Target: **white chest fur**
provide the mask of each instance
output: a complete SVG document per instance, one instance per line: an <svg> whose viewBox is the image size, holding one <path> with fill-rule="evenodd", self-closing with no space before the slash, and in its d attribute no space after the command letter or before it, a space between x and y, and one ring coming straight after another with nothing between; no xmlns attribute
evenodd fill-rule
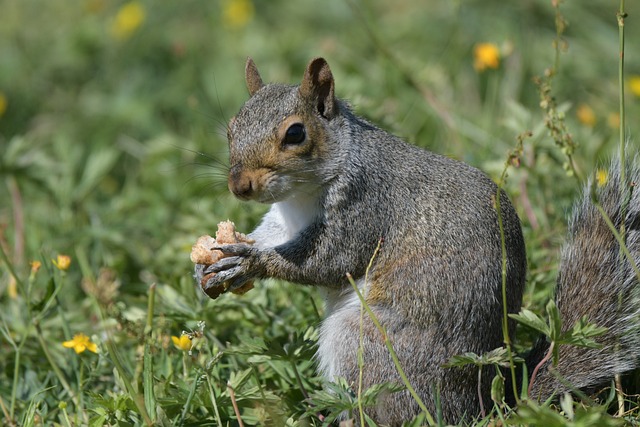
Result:
<svg viewBox="0 0 640 427"><path fill-rule="evenodd" d="M301 231L310 225L318 216L320 212L320 202L318 197L304 194L296 196L273 204L270 209L264 217L261 223L249 236L256 241L255 245L260 248L273 247L281 245L294 238Z"/></svg>
<svg viewBox="0 0 640 427"><path fill-rule="evenodd" d="M276 203L271 207L275 215L279 216L287 236L290 239L312 223L316 218L320 211L319 201L317 197L304 195L299 195L289 199Z"/></svg>

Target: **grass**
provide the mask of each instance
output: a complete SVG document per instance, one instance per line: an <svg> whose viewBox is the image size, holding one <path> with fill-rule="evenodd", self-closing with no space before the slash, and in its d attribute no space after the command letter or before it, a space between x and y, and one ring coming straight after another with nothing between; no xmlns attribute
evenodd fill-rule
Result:
<svg viewBox="0 0 640 427"><path fill-rule="evenodd" d="M422 2L342 1L257 2L249 0L117 3L94 0L73 2L0 1L0 201L0 245L2 257L0 283L0 407L4 425L239 425L318 425L344 409L358 410L354 396L343 383L333 385L333 394L323 392L312 359L323 304L313 289L284 283L261 283L245 297L228 295L212 302L201 297L192 283L189 250L198 235L211 232L220 220L231 218L241 231L253 229L266 207L236 202L227 192L225 124L247 97L242 73L246 56L252 56L267 81L299 82L307 60L320 54L328 59L336 80L337 95L352 101L358 113L420 146L467 161L499 180L509 152L517 145L517 137L528 131L518 168L511 168L505 186L522 219L529 257L529 277L524 307L542 315L553 286L566 215L581 186L575 176L588 177L619 145L618 30L615 5L603 0L562 3L560 10L568 25L557 43L560 60L556 65L556 11L547 0L519 2L479 1ZM550 138L539 89L532 80L555 68L548 94L576 146L568 168L566 153ZM604 416L604 406L593 405L570 420L569 404L529 408L507 422L526 422L534 417L561 425ZM640 77L638 5L627 3L625 83ZM481 71L474 69L474 46L489 42L499 50L499 66ZM640 112L640 95L627 83L626 130L633 141ZM97 345L97 353L62 346L81 332ZM523 333L513 345L517 352L527 348L531 339ZM67 270L52 263L60 253L72 259Z"/></svg>

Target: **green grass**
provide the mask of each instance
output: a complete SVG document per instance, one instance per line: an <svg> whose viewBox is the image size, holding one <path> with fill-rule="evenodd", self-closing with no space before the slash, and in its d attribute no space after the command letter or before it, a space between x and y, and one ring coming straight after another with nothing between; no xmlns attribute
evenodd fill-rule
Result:
<svg viewBox="0 0 640 427"><path fill-rule="evenodd" d="M194 288L188 251L198 235L213 232L218 221L231 218L242 232L252 230L267 207L236 202L226 191L226 122L247 98L243 67L247 56L252 56L266 81L298 82L310 57L327 57L335 77L337 95L352 101L355 110L388 130L430 150L464 160L499 180L506 160L523 131L533 132L524 142L520 168L511 168L505 187L521 214L529 257L529 277L524 306L541 315L552 290L567 213L581 186L578 180L567 175L566 158L544 127L545 114L534 79L556 64L554 10L550 1L376 1L338 0L329 2L297 1L139 2L144 18L136 28L136 10L127 9L132 28L114 27L121 5L105 1L49 2L0 0L0 244L6 257L0 264L0 416L6 425L140 425L150 421L163 425L237 425L236 407L246 425L322 425L316 414L326 405L329 418L341 408L358 408L353 395L337 384L333 394L323 394L312 358L322 303L314 289L283 283L260 283L246 296L226 295L215 301L205 300ZM618 111L618 32L615 1L563 2L561 12L569 23L551 90L567 128L578 145L572 157L579 176L586 177L617 150L620 129L609 123ZM640 75L640 7L630 2L626 7L626 79ZM479 72L473 68L473 46L484 41L496 44L501 52L500 67ZM566 404L563 413L548 406L524 410L514 423L538 418L569 425ZM637 140L640 94L627 91L627 134ZM61 344L81 332L90 337L100 351L77 353ZM170 338L189 331L194 337L192 352L177 349ZM62 253L72 257L68 271L60 271L50 262ZM603 415L603 406L593 406L573 424ZM515 349L527 348L529 336L521 334ZM595 122L577 116L580 109L593 112ZM30 273L32 260L43 263L38 273ZM303 401L312 394L315 408Z"/></svg>

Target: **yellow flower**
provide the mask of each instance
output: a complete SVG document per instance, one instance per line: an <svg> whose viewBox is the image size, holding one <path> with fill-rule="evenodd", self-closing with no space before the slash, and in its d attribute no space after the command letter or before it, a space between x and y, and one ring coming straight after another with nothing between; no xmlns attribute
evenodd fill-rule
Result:
<svg viewBox="0 0 640 427"><path fill-rule="evenodd" d="M114 37L118 39L124 39L128 38L138 29L145 19L145 11L142 5L136 1L131 1L120 7L112 24L111 31Z"/></svg>
<svg viewBox="0 0 640 427"><path fill-rule="evenodd" d="M596 124L597 119L595 114L592 108L586 104L580 104L577 109L576 114L579 121L583 124L587 126L592 127Z"/></svg>
<svg viewBox="0 0 640 427"><path fill-rule="evenodd" d="M74 335L73 340L63 342L62 345L67 348L73 348L76 353L78 354L88 350L94 353L98 352L97 346L95 343L91 342L89 337L82 333Z"/></svg>
<svg viewBox="0 0 640 427"><path fill-rule="evenodd" d="M69 267L71 262L71 258L66 255L62 255L58 254L56 260L52 260L53 263L59 270L64 271L68 270Z"/></svg>
<svg viewBox="0 0 640 427"><path fill-rule="evenodd" d="M177 348L183 351L190 351L192 348L192 341L188 334L183 333L179 338L175 336L171 337L174 344Z"/></svg>
<svg viewBox="0 0 640 427"><path fill-rule="evenodd" d="M35 274L36 273L38 272L41 266L41 262L36 260L37 261L32 261L30 264L31 268L31 272Z"/></svg>
<svg viewBox="0 0 640 427"><path fill-rule="evenodd" d="M492 43L479 43L474 48L474 61L473 65L475 70L479 72L483 71L488 68L497 69L500 63L500 53L498 47Z"/></svg>
<svg viewBox="0 0 640 427"><path fill-rule="evenodd" d="M254 6L251 0L228 0L224 2L223 11L223 17L224 23L233 28L239 28L243 27L253 18L255 11Z"/></svg>
<svg viewBox="0 0 640 427"><path fill-rule="evenodd" d="M640 97L640 75L634 75L629 78L628 84L631 91L634 95Z"/></svg>
<svg viewBox="0 0 640 427"><path fill-rule="evenodd" d="M6 111L7 109L8 103L6 95L4 93L0 92L0 117L2 117Z"/></svg>
<svg viewBox="0 0 640 427"><path fill-rule="evenodd" d="M608 179L608 172L604 169L598 169L596 172L596 182L598 187L602 187L603 186L607 183Z"/></svg>

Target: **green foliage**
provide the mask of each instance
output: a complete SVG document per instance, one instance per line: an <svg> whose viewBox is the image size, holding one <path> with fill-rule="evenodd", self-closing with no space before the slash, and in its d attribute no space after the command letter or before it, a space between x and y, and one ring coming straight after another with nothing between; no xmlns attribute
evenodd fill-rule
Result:
<svg viewBox="0 0 640 427"><path fill-rule="evenodd" d="M605 333L607 329L590 323L583 317L574 325L569 329L563 331L562 322L559 312L554 300L549 300L546 306L546 310L548 318L548 323L538 315L529 310L524 309L518 314L511 314L510 317L531 328L548 338L552 344L553 364L558 364L559 350L561 345L572 345L593 348L598 348L598 344L592 339Z"/></svg>
<svg viewBox="0 0 640 427"><path fill-rule="evenodd" d="M519 357L511 357L507 348L500 347L481 355L469 352L451 357L448 363L442 366L446 368L463 367L469 365L477 366L478 372L478 388L481 389L482 373L483 366L493 366L497 368L496 373L491 382L491 399L498 407L502 407L506 405L505 400L505 379L500 369L509 367L511 363L520 365L524 360ZM484 407L484 403L481 396L478 397L481 399L481 406Z"/></svg>
<svg viewBox="0 0 640 427"><path fill-rule="evenodd" d="M585 407L580 405L576 405L571 395L567 394L561 398L560 405L561 413L557 409L546 405L540 405L532 401L527 402L517 409L517 413L509 421L508 425L546 426L544 427L609 427L626 425L625 421L619 418L615 418L606 413L606 406L595 406Z"/></svg>
<svg viewBox="0 0 640 427"><path fill-rule="evenodd" d="M551 308L549 324L541 318L553 284L566 211L580 186L566 174L566 156L548 135L548 109L540 110L540 93L532 80L555 62L555 11L548 0L523 2L483 1L425 2L406 0L393 4L379 0L333 2L229 0L214 2L113 2L86 0L80 2L0 1L0 266L0 416L6 425L238 425L238 413L246 425L323 425L343 411L357 412L358 404L352 388L340 381L323 388L312 359L322 303L315 290L284 283L260 283L246 296L226 295L215 301L204 300L192 283L189 251L197 236L212 232L216 223L230 217L242 232L253 228L267 207L240 203L227 194L225 125L247 96L242 74L245 58L252 55L267 81L298 82L308 58L324 55L335 74L337 95L352 101L357 112L420 146L469 162L497 179L518 135L530 130L518 168L512 168L505 188L522 216L529 257L529 286L519 321L563 344L588 344L598 331L584 322L563 333ZM553 114L571 134L573 167L585 177L600 158L613 152L617 137L617 25L611 1L563 3L562 12L569 23L562 35L561 63L554 70L550 96L554 97ZM603 407L564 402L560 408L528 402L507 422L544 425L610 425ZM499 52L498 68L474 69L473 48L484 41L495 45ZM84 332L99 349L78 354L61 344ZM504 363L503 354L462 356L452 362L480 365ZM640 24L627 20L627 52L640 52ZM396 390L386 384L362 392L365 408L379 394ZM535 337L526 328L519 329L517 347L525 350ZM627 116L640 116L639 95L629 93ZM59 253L71 256L69 270L58 270L51 262ZM628 54L629 76L640 76L640 58ZM193 347L185 351L171 342L186 332ZM627 5L631 18L640 14L636 4ZM423 417L409 425L422 425Z"/></svg>
<svg viewBox="0 0 640 427"><path fill-rule="evenodd" d="M326 413L324 421L325 425L329 425L335 421L338 417L344 413L348 414L348 418L357 418L356 414L360 408L357 399L351 386L344 378L339 378L334 382L328 383L324 389L315 391L311 396L309 400L311 404L308 411L308 415L316 415L321 411ZM365 410L365 420L367 419L366 414L366 408L373 406L380 395L397 392L403 389L401 386L389 384L378 384L364 391L360 397L362 406ZM370 424L371 420L366 421Z"/></svg>
<svg viewBox="0 0 640 427"><path fill-rule="evenodd" d="M506 348L498 348L481 355L478 355L474 353L464 353L464 354L451 357L448 363L443 366L447 367L461 367L469 365L473 365L479 367L492 365L505 367L509 365L510 361L507 352ZM522 362L522 359L515 358L515 362Z"/></svg>

